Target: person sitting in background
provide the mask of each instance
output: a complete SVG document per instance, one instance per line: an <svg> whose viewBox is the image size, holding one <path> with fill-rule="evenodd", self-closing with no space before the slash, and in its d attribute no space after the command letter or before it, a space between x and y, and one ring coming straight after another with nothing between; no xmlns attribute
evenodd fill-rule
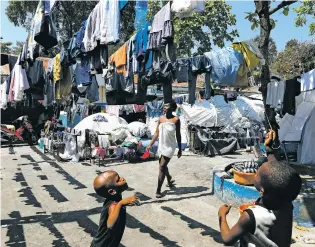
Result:
<svg viewBox="0 0 315 247"><path fill-rule="evenodd" d="M138 197L134 196L122 199L122 192L128 189L128 185L125 179L119 176L117 172L113 171L106 171L97 176L94 181L94 189L97 194L105 199L101 213L99 227L97 233L92 242L91 247L118 247L122 238L124 231L126 223L126 206L139 205Z"/></svg>
<svg viewBox="0 0 315 247"><path fill-rule="evenodd" d="M255 180L254 185L261 195L255 203L255 205L250 207L244 211L236 224L231 229L228 224L226 217L230 210L231 206L227 205L222 205L218 212L221 235L224 243L229 245L237 242L238 246L243 247L248 246L253 247L257 246L282 247L286 247L290 246L291 241L293 217L293 208L292 201L296 199L301 189L302 180L298 173L288 164L281 163L277 160L271 147L276 138L275 133L272 129L268 134L265 143L268 159L258 170Z"/></svg>

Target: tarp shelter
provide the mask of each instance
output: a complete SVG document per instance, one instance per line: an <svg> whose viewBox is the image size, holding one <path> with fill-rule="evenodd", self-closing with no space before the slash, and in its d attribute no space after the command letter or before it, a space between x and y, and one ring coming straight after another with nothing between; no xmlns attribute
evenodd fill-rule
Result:
<svg viewBox="0 0 315 247"><path fill-rule="evenodd" d="M243 96L238 96L236 100L232 102L225 102L223 95L216 95L208 101L204 101L200 104L196 104L192 106L187 104L183 104L183 112L187 123L203 127L212 127L216 126L229 127L235 128L236 127L242 127L243 122L244 118L257 123L262 123L264 116L264 108L262 100L253 100Z"/></svg>
<svg viewBox="0 0 315 247"><path fill-rule="evenodd" d="M315 165L315 154L314 150L315 142L315 90L310 91L301 92L301 94L295 98L298 105L295 116L287 114L284 116L280 122L279 138L281 142L298 142L298 155L297 159L298 163L304 164Z"/></svg>

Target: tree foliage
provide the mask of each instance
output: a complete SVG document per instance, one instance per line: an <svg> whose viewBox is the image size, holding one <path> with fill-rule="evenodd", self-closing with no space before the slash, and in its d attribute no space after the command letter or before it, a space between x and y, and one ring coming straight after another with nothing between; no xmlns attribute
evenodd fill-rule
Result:
<svg viewBox="0 0 315 247"><path fill-rule="evenodd" d="M185 57L191 56L192 50L196 50L196 54L202 54L207 51L211 50L211 43L220 47L224 46L225 41L233 41L238 34L236 30L231 30L231 26L236 25L236 16L231 13L231 6L222 1L207 1L205 5L205 9L204 13L193 13L191 16L181 19L175 16L174 21L174 31L175 35L174 39L178 56ZM156 13L161 9L160 1L150 0L148 6L147 20L151 20ZM167 1L163 1L163 5L167 3Z"/></svg>
<svg viewBox="0 0 315 247"><path fill-rule="evenodd" d="M295 24L298 28L307 24L307 20L306 16L311 16L313 17L313 21L309 26L309 34L311 35L315 35L315 20L314 22L315 16L315 1L311 0L304 0L302 4L298 7L292 9L297 13L297 17L295 20Z"/></svg>
<svg viewBox="0 0 315 247"><path fill-rule="evenodd" d="M12 47L13 42L1 42L1 52L4 53L16 55L19 55L21 52L23 48L24 42L17 41L15 46Z"/></svg>
<svg viewBox="0 0 315 247"><path fill-rule="evenodd" d="M273 71L278 74L282 77L286 79L290 79L300 75L304 72L306 72L314 68L315 68L315 41L307 42L300 42L294 39L289 41L288 41L283 51L279 53L272 67Z"/></svg>
<svg viewBox="0 0 315 247"><path fill-rule="evenodd" d="M12 42L0 42L1 49L1 53L8 53L8 55L11 51Z"/></svg>

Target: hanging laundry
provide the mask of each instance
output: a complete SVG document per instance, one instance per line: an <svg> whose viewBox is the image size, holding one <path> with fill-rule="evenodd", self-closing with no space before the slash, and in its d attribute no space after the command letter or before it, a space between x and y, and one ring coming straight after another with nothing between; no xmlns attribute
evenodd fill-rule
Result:
<svg viewBox="0 0 315 247"><path fill-rule="evenodd" d="M94 8L90 14L86 22L86 26L84 34L83 43L84 43L85 51L87 52L91 51L96 48L99 42L104 45L115 43L119 41L120 31L120 14L119 1L105 0L101 0Z"/></svg>
<svg viewBox="0 0 315 247"><path fill-rule="evenodd" d="M150 24L146 23L143 28L140 29L131 40L132 46L132 56L133 70L135 73L139 72L143 72L148 70L151 68L152 64L152 51L147 52L147 49L149 30L148 31Z"/></svg>
<svg viewBox="0 0 315 247"><path fill-rule="evenodd" d="M205 94L205 99L210 99L210 98L213 93L212 94L212 89L210 83L210 79L211 65L210 61L206 56L202 55L198 56L197 56L190 58L189 57L191 67L189 69L191 76L188 77L188 81L189 101L188 99L189 104L193 105L195 103L196 99L196 86L198 74L206 73L205 74L205 89L206 87Z"/></svg>
<svg viewBox="0 0 315 247"><path fill-rule="evenodd" d="M180 17L178 18L182 18L190 16L195 12L203 12L205 8L205 1L201 0L173 0L172 7L172 11L176 13Z"/></svg>
<svg viewBox="0 0 315 247"><path fill-rule="evenodd" d="M136 113L140 112L144 112L145 110L145 106L144 105L140 105L134 104L133 107L134 112Z"/></svg>
<svg viewBox="0 0 315 247"><path fill-rule="evenodd" d="M164 114L163 113L164 102L163 101L159 101L155 100L157 101L147 102L145 105L146 109L147 117L151 118L155 118L159 117Z"/></svg>
<svg viewBox="0 0 315 247"><path fill-rule="evenodd" d="M9 94L8 98L10 102L17 102L23 100L24 90L29 89L29 85L25 69L24 70L20 64L19 66L19 60L14 67L11 79Z"/></svg>
<svg viewBox="0 0 315 247"><path fill-rule="evenodd" d="M35 25L34 40L39 44L45 48L46 50L55 46L58 44L56 29L55 25L52 18L50 14L43 14L41 17L41 23L36 23Z"/></svg>
<svg viewBox="0 0 315 247"><path fill-rule="evenodd" d="M105 0L100 0L101 6L102 4L101 11L101 20L100 31L101 29L100 36L100 43L102 44L106 44L117 43L120 39L120 12L119 1Z"/></svg>
<svg viewBox="0 0 315 247"><path fill-rule="evenodd" d="M257 56L249 49L245 42L241 41L243 42L236 42L231 45L232 48L236 50L244 56L244 61L246 62L242 64L239 69L238 74L243 75L250 71L251 71L259 65L259 60Z"/></svg>
<svg viewBox="0 0 315 247"><path fill-rule="evenodd" d="M8 56L10 55L4 54L1 53L0 67L1 66L2 66L9 63Z"/></svg>
<svg viewBox="0 0 315 247"><path fill-rule="evenodd" d="M85 53L85 49L83 41L87 21L86 20L82 22L81 27L79 31L75 33L69 44L68 49L69 54L72 59L79 57Z"/></svg>
<svg viewBox="0 0 315 247"><path fill-rule="evenodd" d="M23 46L22 51L19 56L20 62L22 66L25 66L27 61L27 51L28 53L27 41L26 41Z"/></svg>
<svg viewBox="0 0 315 247"><path fill-rule="evenodd" d="M29 35L28 40L28 45L27 43L28 49L28 59L31 63L32 62L39 56L39 46L35 40L35 35L40 29L42 21L43 13L43 6L42 1L39 1L35 14L33 18Z"/></svg>
<svg viewBox="0 0 315 247"><path fill-rule="evenodd" d="M91 74L102 73L103 69L103 68L107 67L108 63L108 46L103 44L104 45L98 44L96 48L92 51L88 52L88 55L90 59L90 64L91 70L90 72Z"/></svg>
<svg viewBox="0 0 315 247"><path fill-rule="evenodd" d="M284 115L287 113L291 115L295 115L296 105L296 101L295 97L301 94L301 86L299 82L298 83L297 78L293 78L295 79L287 80L285 82L285 90L283 99L283 103L282 114ZM268 98L268 93L267 96Z"/></svg>
<svg viewBox="0 0 315 247"><path fill-rule="evenodd" d="M6 79L1 85L0 88L0 93L1 91L0 96L1 94L0 103L0 108L4 110L7 108L8 98L8 96L6 92L7 91L8 83Z"/></svg>
<svg viewBox="0 0 315 247"><path fill-rule="evenodd" d="M97 38L100 39L100 34L99 29L100 31L101 16L100 18L101 1L100 3L99 1L90 14L86 22L86 26L83 41L84 47L86 52L91 51L97 46L97 41L96 43Z"/></svg>
<svg viewBox="0 0 315 247"><path fill-rule="evenodd" d="M72 76L72 81L73 85L77 86L81 85L86 86L90 84L91 83L90 72L90 67L89 60L88 56L85 56L80 59L78 59L76 63L71 66Z"/></svg>
<svg viewBox="0 0 315 247"><path fill-rule="evenodd" d="M271 106L273 108L278 109L282 109L283 102L284 98L285 87L285 83L284 81L280 81L273 79L272 79L270 83L267 84L267 93L266 104Z"/></svg>
<svg viewBox="0 0 315 247"><path fill-rule="evenodd" d="M160 49L163 47L167 44L169 40L173 40L174 35L174 31L172 18L171 13L171 5L169 1L154 17L152 23L150 31L148 45L148 49Z"/></svg>
<svg viewBox="0 0 315 247"><path fill-rule="evenodd" d="M315 89L315 69L312 70L302 75L301 76L301 89L302 93L304 91Z"/></svg>
<svg viewBox="0 0 315 247"><path fill-rule="evenodd" d="M189 58L181 58L176 60L176 76L177 82L188 82L190 79L191 81L191 59Z"/></svg>
<svg viewBox="0 0 315 247"><path fill-rule="evenodd" d="M119 0L119 7L120 11L123 10L123 9L126 5L128 2L128 0Z"/></svg>
<svg viewBox="0 0 315 247"><path fill-rule="evenodd" d="M64 99L68 98L71 94L72 86L72 81L70 67L63 67L62 70L63 77L55 83L55 93L56 99ZM54 72L54 76L55 78L55 74Z"/></svg>
<svg viewBox="0 0 315 247"><path fill-rule="evenodd" d="M8 58L8 60L10 72L13 71L14 67L18 60L18 57L17 56L13 56L9 55Z"/></svg>
<svg viewBox="0 0 315 247"><path fill-rule="evenodd" d="M174 68L172 63L168 61L161 61L159 64L159 69L155 70L153 66L146 74L146 75L141 77L141 88L143 88L146 92L146 88L150 85L152 85L161 84L163 87L163 92L164 102L169 104L172 100L172 94L173 72Z"/></svg>
<svg viewBox="0 0 315 247"><path fill-rule="evenodd" d="M43 90L45 85L45 70L44 72L43 62L36 59L33 64L34 65L27 67L26 72L30 88L27 92L32 94L32 98L38 100L43 100L44 98L44 94Z"/></svg>
<svg viewBox="0 0 315 247"><path fill-rule="evenodd" d="M211 71L211 69L212 65L210 60L209 60L207 56L203 55L198 55L200 56L195 56L191 58L191 60L192 72L196 74L206 73Z"/></svg>
<svg viewBox="0 0 315 247"><path fill-rule="evenodd" d="M235 84L239 68L242 63L244 58L242 54L232 48L228 47L229 48L218 49L220 50L214 50L210 52L206 52L205 55L209 60L211 64L212 68L211 73L211 77L216 85L225 86L232 86Z"/></svg>
<svg viewBox="0 0 315 247"><path fill-rule="evenodd" d="M109 63L114 64L115 64L116 69L117 73L120 73L124 75L124 76L128 75L126 73L127 55L127 44L125 43L109 58Z"/></svg>
<svg viewBox="0 0 315 247"><path fill-rule="evenodd" d="M57 3L57 0L48 0L44 1L44 8L45 14L50 14L55 7Z"/></svg>
<svg viewBox="0 0 315 247"><path fill-rule="evenodd" d="M54 59L53 70L54 81L55 83L60 80L62 79L62 71L60 61L61 54L59 52L59 55L58 53Z"/></svg>
<svg viewBox="0 0 315 247"><path fill-rule="evenodd" d="M99 95L98 86L95 75L94 76L93 74L91 83L88 87L86 91L86 96L88 100L92 103L98 101L99 99Z"/></svg>
<svg viewBox="0 0 315 247"><path fill-rule="evenodd" d="M144 26L146 22L147 11L148 7L148 1L146 0L137 0L136 2L135 11L136 13L134 25L135 30L138 30Z"/></svg>

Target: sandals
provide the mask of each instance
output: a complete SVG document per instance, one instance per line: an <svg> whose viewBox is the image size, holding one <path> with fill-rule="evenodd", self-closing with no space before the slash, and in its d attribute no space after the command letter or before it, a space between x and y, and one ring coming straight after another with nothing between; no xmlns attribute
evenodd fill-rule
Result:
<svg viewBox="0 0 315 247"><path fill-rule="evenodd" d="M167 187L174 187L175 185L175 180L171 180L166 186Z"/></svg>

